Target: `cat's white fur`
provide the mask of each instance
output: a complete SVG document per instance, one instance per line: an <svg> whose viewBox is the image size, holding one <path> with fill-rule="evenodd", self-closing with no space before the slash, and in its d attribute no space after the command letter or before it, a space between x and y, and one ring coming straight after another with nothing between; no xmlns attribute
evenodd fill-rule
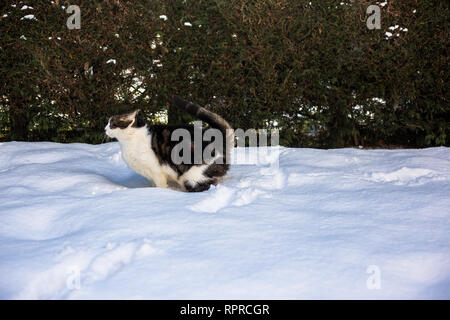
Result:
<svg viewBox="0 0 450 320"><path fill-rule="evenodd" d="M179 183L180 181L184 187L185 182L189 183L191 186L195 186L197 183L201 183L206 181L209 179L208 178L204 176L203 172L206 170L209 165L204 165L196 166L192 166L189 170L179 177Z"/></svg>
<svg viewBox="0 0 450 320"><path fill-rule="evenodd" d="M207 164L199 166L194 166L189 170L179 177L177 177L177 173L168 165L161 165L157 157L151 147L151 135L148 130L147 125L143 127L139 128L132 127L133 121L126 129L111 129L109 121L104 130L109 137L118 139L121 149L122 157L127 164L132 170L152 181L156 187L166 188L171 187L177 189L185 190L185 181L192 185L207 180L203 173L208 166ZM134 121L135 114L131 114L130 117Z"/></svg>

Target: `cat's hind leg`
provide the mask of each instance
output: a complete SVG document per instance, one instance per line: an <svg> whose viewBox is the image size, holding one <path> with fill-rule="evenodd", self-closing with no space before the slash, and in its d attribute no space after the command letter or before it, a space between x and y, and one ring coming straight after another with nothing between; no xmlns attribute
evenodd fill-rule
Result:
<svg viewBox="0 0 450 320"><path fill-rule="evenodd" d="M193 186L192 184L186 181L184 184L186 191L191 192L200 192L208 190L210 188L211 184L214 184L214 180L212 179L208 179L208 180L196 183Z"/></svg>

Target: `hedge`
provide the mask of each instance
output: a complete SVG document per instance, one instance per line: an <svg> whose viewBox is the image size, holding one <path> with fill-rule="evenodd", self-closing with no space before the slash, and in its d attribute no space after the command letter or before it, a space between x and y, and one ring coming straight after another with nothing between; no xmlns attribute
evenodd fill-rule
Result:
<svg viewBox="0 0 450 320"><path fill-rule="evenodd" d="M70 15L66 10L72 1L27 1L28 8L21 10L25 3L5 0L0 6L0 140L5 141L15 140L101 143L104 139L103 129L109 116L139 107L149 122L185 122L193 120L170 106L171 96L176 94L203 105L224 116L235 128L280 129L281 145L300 147L396 146L413 147L449 145L450 112L448 101L449 84L448 25L449 8L447 1L388 1L382 5L375 1L224 0L148 1L95 0L78 2L81 12L81 29L69 30L65 24ZM367 7L377 3L381 9L381 29L369 30L366 25ZM23 18L31 13L35 19Z"/></svg>

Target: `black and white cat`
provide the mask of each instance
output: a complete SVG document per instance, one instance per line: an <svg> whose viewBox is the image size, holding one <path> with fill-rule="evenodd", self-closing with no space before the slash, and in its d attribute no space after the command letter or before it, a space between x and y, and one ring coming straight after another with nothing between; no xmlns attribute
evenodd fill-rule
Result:
<svg viewBox="0 0 450 320"><path fill-rule="evenodd" d="M174 95L173 105L186 111L195 117L207 123L212 128L218 129L223 134L223 152L216 152L212 161L203 160L195 165L194 156L194 149L198 151L193 140L195 130L193 125L148 125L140 118L138 110L125 114L111 117L105 129L107 135L118 140L120 144L123 159L132 170L152 181L156 187L169 188L191 192L198 192L208 190L212 184L215 185L221 181L229 168L230 152L234 145L234 138L233 131L227 121L218 115L190 102L185 101ZM180 128L188 131L192 140L190 144L191 150L190 162L177 164L172 161L172 151L179 141L171 141L172 134L175 130ZM201 140L202 152L208 144ZM202 134L207 128L200 128Z"/></svg>

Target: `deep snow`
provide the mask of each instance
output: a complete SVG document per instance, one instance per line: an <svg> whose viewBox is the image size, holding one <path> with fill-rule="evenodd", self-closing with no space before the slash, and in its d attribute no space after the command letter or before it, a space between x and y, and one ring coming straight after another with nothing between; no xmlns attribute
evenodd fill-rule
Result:
<svg viewBox="0 0 450 320"><path fill-rule="evenodd" d="M436 148L413 150L365 150L351 149L325 150L280 148L279 165L233 165L224 183L203 193L184 193L150 187L150 182L130 171L121 158L118 142L101 145L11 142L0 144L0 299L148 298L153 299L237 299L358 298L364 299L419 298L450 298L450 148ZM245 149L235 149L235 156L241 157ZM374 282L380 289L373 289Z"/></svg>

